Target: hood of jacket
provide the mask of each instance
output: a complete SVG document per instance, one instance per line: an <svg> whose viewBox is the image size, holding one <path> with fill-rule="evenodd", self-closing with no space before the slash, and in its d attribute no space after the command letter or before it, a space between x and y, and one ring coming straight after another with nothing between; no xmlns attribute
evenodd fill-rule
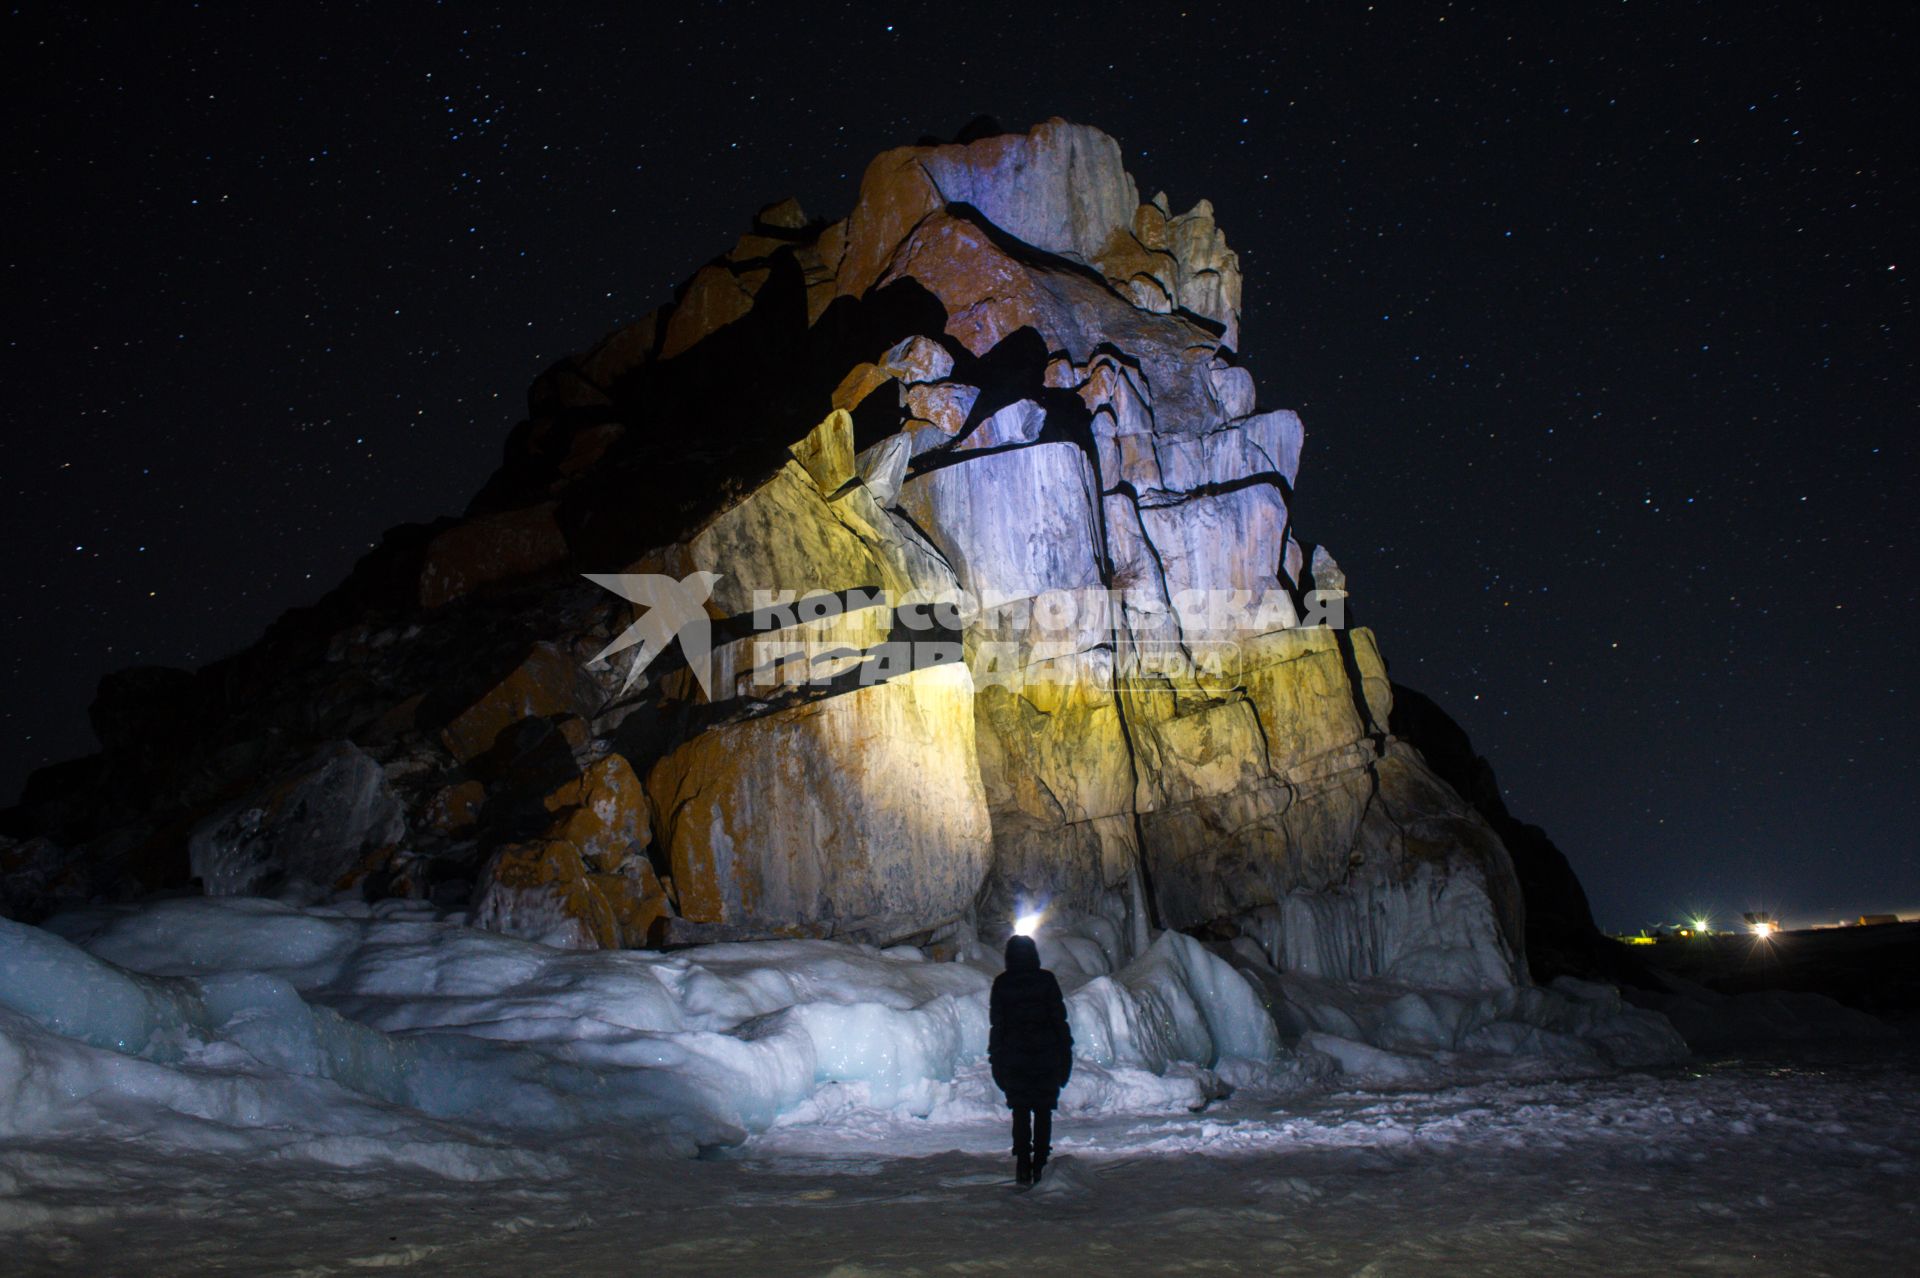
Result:
<svg viewBox="0 0 1920 1278"><path fill-rule="evenodd" d="M1030 937L1017 934L1009 938L1005 951L1005 966L1007 971L1035 971L1040 969L1040 961L1036 942Z"/></svg>

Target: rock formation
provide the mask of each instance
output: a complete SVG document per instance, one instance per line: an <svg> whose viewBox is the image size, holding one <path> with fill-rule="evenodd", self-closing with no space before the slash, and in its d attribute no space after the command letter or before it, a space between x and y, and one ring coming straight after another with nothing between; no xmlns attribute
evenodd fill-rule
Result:
<svg viewBox="0 0 1920 1278"><path fill-rule="evenodd" d="M1525 950L1533 978L1544 985L1562 975L1642 987L1658 984L1645 965L1623 945L1602 933L1594 921L1585 892L1566 857L1541 827L1517 820L1508 810L1490 762L1475 752L1467 734L1436 702L1419 691L1395 683L1389 730L1416 748L1432 770L1473 806L1495 831L1511 856L1525 905Z"/></svg>
<svg viewBox="0 0 1920 1278"><path fill-rule="evenodd" d="M869 165L850 215L829 224L777 203L661 309L541 375L497 472L460 518L397 530L319 605L287 615L252 649L195 673L141 670L107 679L93 712L103 753L35 775L0 852L9 909L31 917L72 900L173 888L429 898L488 927L576 946L627 946L783 936L920 939L1041 903L1125 954L1141 951L1152 927L1254 938L1276 966L1321 978L1379 977L1437 988L1490 988L1524 982L1522 898L1507 851L1490 825L1391 730L1391 689L1372 633L1343 624L1347 583L1329 552L1306 541L1293 516L1303 428L1292 411L1261 409L1238 349L1242 276L1206 201L1178 214L1164 195L1142 202L1112 138L1057 119L1026 132L890 150ZM657 642L600 658L638 610L582 574L686 577L709 576L710 664Z"/></svg>

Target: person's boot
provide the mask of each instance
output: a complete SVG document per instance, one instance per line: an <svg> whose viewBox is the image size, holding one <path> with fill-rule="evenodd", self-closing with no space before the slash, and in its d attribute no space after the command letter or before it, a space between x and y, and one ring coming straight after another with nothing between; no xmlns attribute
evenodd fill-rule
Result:
<svg viewBox="0 0 1920 1278"><path fill-rule="evenodd" d="M1030 1176L1030 1183L1037 1185L1041 1178L1042 1171L1047 1161L1047 1155L1039 1155L1033 1160Z"/></svg>
<svg viewBox="0 0 1920 1278"><path fill-rule="evenodd" d="M1034 1179L1034 1170L1029 1155L1024 1152L1016 1156L1016 1183L1023 1187L1030 1186Z"/></svg>

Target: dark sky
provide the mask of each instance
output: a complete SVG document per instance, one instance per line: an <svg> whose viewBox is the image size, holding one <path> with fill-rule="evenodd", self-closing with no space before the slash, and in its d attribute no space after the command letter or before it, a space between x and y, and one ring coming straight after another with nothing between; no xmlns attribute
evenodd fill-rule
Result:
<svg viewBox="0 0 1920 1278"><path fill-rule="evenodd" d="M871 155L988 112L1015 126L1060 113L1117 136L1144 191L1212 200L1248 275L1244 346L1266 407L1298 407L1309 427L1296 511L1304 534L1336 551L1398 677L1438 697L1493 760L1516 813L1546 826L1570 855L1607 927L1770 906L1802 919L1920 905L1915 745L1914 367L1913 11L1855 5L1101 5L1066 14L949 2L936 5L630 4L599 19L425 5L155 6L138 17L28 4L6 15L5 566L5 791L37 765L90 749L84 711L99 675L124 664L198 664L246 644L283 608L317 598L388 525L457 510L490 470L538 369L654 306L703 260L728 248L756 206L791 193L816 215L843 214Z"/></svg>

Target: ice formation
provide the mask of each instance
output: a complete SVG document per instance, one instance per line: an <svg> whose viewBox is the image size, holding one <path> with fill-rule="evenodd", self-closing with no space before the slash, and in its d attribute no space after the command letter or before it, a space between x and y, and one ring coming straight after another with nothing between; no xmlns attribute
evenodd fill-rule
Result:
<svg viewBox="0 0 1920 1278"><path fill-rule="evenodd" d="M723 944L670 953L561 950L440 920L226 897L103 908L61 916L44 929L0 920L0 1135L20 1136L162 1121L190 1145L300 1132L299 1153L321 1161L410 1160L451 1176L474 1175L523 1155L507 1148L526 1134L618 1132L672 1154L738 1142L777 1123L821 1119L849 1106L950 1123L987 1121L999 1104L980 1066L986 1038L986 994L997 965L989 948L963 938L944 962L915 949L808 940ZM1078 1066L1062 1103L1067 1115L1194 1109L1236 1088L1280 1096L1342 1071L1365 1081L1432 1081L1470 1055L1600 1062L1594 1035L1610 1026L1644 1056L1661 1046L1659 1017L1619 1009L1611 990L1567 996L1525 988L1475 997L1365 995L1362 984L1275 973L1246 941L1228 957L1182 933L1161 933L1141 956L1115 971L1107 954L1118 945L1104 919L1065 919L1043 932L1044 952L1066 985Z"/></svg>

